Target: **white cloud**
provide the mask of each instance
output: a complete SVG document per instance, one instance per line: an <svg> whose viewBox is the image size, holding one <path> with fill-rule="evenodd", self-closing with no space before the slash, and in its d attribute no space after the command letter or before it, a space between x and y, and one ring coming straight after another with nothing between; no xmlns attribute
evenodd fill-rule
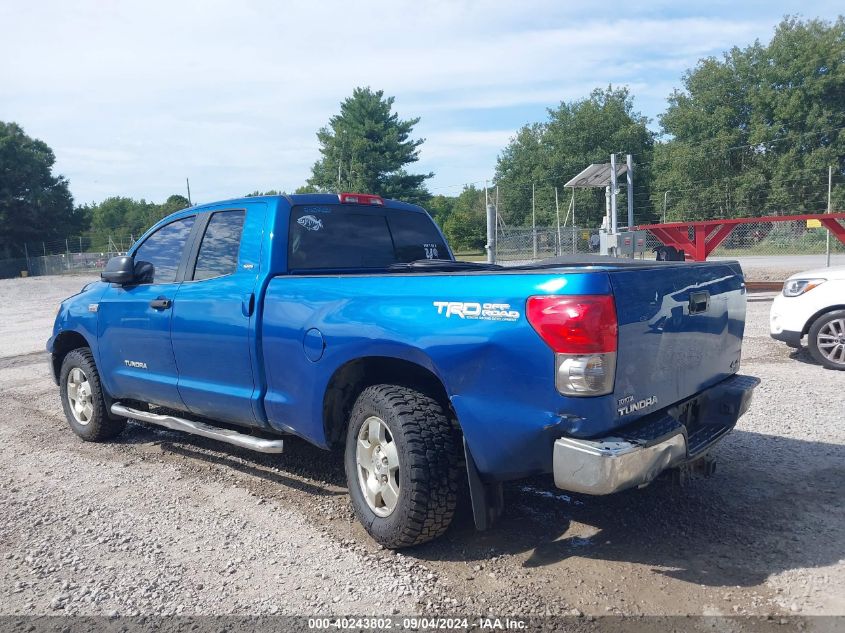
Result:
<svg viewBox="0 0 845 633"><path fill-rule="evenodd" d="M347 2L336 0L315 2L223 1L107 3L90 0L72 2L6 3L0 7L0 23L8 25L0 42L0 119L16 121L55 148L59 169L69 177L74 194L81 202L119 194L158 199L181 189L187 175L201 200L242 194L254 189L294 188L303 182L318 154L314 135L356 85L369 85L395 96L401 117L423 116L418 132L426 138L419 167L437 171L434 187L491 176L498 151L523 120L513 120L512 109L556 105L562 100L584 97L595 85L629 84L652 117L682 71L700 57L768 34L785 9L762 4L742 15L725 3L720 17L683 13L672 3L635 3L612 19L597 15L593 3L521 2Z"/></svg>

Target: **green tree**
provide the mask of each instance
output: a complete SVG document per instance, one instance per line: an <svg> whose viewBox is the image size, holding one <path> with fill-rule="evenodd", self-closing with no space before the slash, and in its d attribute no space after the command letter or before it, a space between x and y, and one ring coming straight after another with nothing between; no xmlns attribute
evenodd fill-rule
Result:
<svg viewBox="0 0 845 633"><path fill-rule="evenodd" d="M89 205L86 209L91 218L91 236L95 238L95 242L99 243L111 236L116 238L132 236L136 239L159 220L175 212L186 208L190 206L187 198L177 193L168 197L164 203L156 204L143 199L137 200L126 197L110 197L97 204Z"/></svg>
<svg viewBox="0 0 845 633"><path fill-rule="evenodd" d="M437 224L442 228L452 213L455 205L456 197L439 194L430 198L426 203L426 208L429 213Z"/></svg>
<svg viewBox="0 0 845 633"><path fill-rule="evenodd" d="M244 197L254 197L269 196L284 195L284 192L273 190L263 191L255 190Z"/></svg>
<svg viewBox="0 0 845 633"><path fill-rule="evenodd" d="M424 202L429 196L423 183L434 174L409 174L404 167L418 160L418 149L425 139L410 139L414 128L420 118L401 120L393 110L394 97L384 97L383 91L373 91L369 88L356 88L351 96L341 103L340 114L332 117L328 125L317 132L322 158L314 164L308 183L308 191L348 191L371 193L412 202Z"/></svg>
<svg viewBox="0 0 845 633"><path fill-rule="evenodd" d="M24 242L29 242L62 239L72 234L78 234L87 227L88 216L84 210L75 210L66 178L52 174L56 156L48 145L40 140L27 136L19 125L0 121L0 257L22 256L24 252Z"/></svg>
<svg viewBox="0 0 845 633"><path fill-rule="evenodd" d="M167 198L167 200L161 205L159 205L158 214L158 220L177 211L187 208L191 206L187 198L179 194L173 194Z"/></svg>
<svg viewBox="0 0 845 633"><path fill-rule="evenodd" d="M495 179L500 188L500 213L510 225L531 225L532 205L532 184L534 185L537 222L539 226L551 226L555 221L554 187L558 188L562 215L572 193L563 191L564 183L592 163L608 163L611 153L635 155L635 164L645 164L651 161L655 137L647 127L648 119L634 110L632 98L627 88L609 87L603 90L595 89L587 99L561 103L557 108L548 109L548 121L529 124L521 128L501 154L497 162ZM577 221L582 226L598 226L604 213L604 192L599 190L579 190L576 195ZM635 202L644 201L646 206L635 204L636 221L641 222L652 217L649 201L650 174L635 169ZM620 208L625 209L624 189L619 201Z"/></svg>
<svg viewBox="0 0 845 633"><path fill-rule="evenodd" d="M467 186L458 197L452 199L451 210L441 226L452 248L456 250L475 250L484 248L486 240L486 213L484 201L484 191L477 189L473 186Z"/></svg>
<svg viewBox="0 0 845 633"><path fill-rule="evenodd" d="M101 234L126 235L133 234L136 238L141 234L152 224L159 219L158 206L143 199L137 200L127 197L117 197L110 197L91 207L91 228L93 232Z"/></svg>
<svg viewBox="0 0 845 633"><path fill-rule="evenodd" d="M754 216L771 213L816 212L824 211L828 166L832 165L841 184L845 169L845 17L832 23L819 20L801 21L790 17L781 22L769 44L755 43L743 49L734 47L720 58L705 58L683 77L683 88L670 95L668 109L659 119L668 140L656 148L654 164L653 204L659 209L668 190L668 219L701 219L715 217ZM845 199L845 187L839 183L833 192L839 206Z"/></svg>

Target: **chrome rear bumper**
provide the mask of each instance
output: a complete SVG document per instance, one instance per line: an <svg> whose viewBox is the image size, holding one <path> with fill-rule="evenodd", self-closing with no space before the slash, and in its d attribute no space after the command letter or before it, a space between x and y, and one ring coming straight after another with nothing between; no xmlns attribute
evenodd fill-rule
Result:
<svg viewBox="0 0 845 633"><path fill-rule="evenodd" d="M562 438L555 441L553 463L555 485L559 488L575 492L594 495L604 495L651 482L660 472L685 462L687 457L686 441L682 432L668 439L650 447L643 447L620 438L609 438L597 441Z"/></svg>
<svg viewBox="0 0 845 633"><path fill-rule="evenodd" d="M556 486L564 490L593 495L604 495L649 483L665 470L688 463L692 463L704 456L711 447L733 429L739 417L748 410L754 388L761 382L755 376L734 375L690 399L627 427L615 431L613 436L589 440L565 437L554 441L553 472Z"/></svg>

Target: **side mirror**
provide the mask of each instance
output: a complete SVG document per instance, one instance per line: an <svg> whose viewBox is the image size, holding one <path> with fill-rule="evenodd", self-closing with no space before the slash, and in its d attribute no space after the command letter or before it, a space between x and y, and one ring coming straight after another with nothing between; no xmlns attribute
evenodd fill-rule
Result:
<svg viewBox="0 0 845 633"><path fill-rule="evenodd" d="M154 266L152 263L145 261L137 261L134 266L134 282L138 284L152 283L154 278Z"/></svg>
<svg viewBox="0 0 845 633"><path fill-rule="evenodd" d="M135 280L135 267L134 258L130 256L117 256L109 259L104 270L101 273L101 279L104 281L121 285L129 284Z"/></svg>

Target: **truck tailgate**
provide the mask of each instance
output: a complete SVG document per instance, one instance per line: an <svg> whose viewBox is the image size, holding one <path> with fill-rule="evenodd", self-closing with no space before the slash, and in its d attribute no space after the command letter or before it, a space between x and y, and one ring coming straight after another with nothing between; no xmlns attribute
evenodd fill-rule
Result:
<svg viewBox="0 0 845 633"><path fill-rule="evenodd" d="M618 269L610 273L618 320L618 344L617 371L614 392L617 426L622 426L644 415L678 402L723 380L738 371L745 320L746 295L741 270L737 262L708 262L699 264L679 264L647 268Z"/></svg>

